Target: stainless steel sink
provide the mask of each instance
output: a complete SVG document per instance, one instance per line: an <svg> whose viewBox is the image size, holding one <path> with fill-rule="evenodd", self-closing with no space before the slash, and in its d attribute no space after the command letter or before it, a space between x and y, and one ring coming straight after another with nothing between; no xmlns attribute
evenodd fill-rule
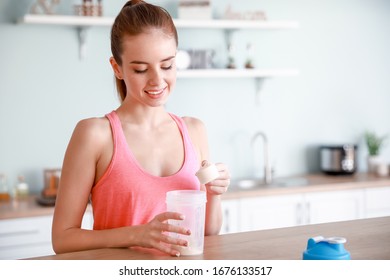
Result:
<svg viewBox="0 0 390 280"><path fill-rule="evenodd" d="M244 178L240 179L232 180L231 187L233 189L243 190L247 190L259 188L263 188L286 187L292 187L303 186L308 185L308 181L306 178L302 177L290 177L286 178L275 178L271 183L267 184L265 183L263 178Z"/></svg>

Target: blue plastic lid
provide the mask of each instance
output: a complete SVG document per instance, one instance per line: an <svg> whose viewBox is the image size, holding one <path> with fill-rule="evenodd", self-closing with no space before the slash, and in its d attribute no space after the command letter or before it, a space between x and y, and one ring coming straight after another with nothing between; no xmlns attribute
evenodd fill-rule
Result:
<svg viewBox="0 0 390 280"><path fill-rule="evenodd" d="M351 260L350 254L344 247L344 243L346 243L346 239L342 237L333 237L325 238L322 236L319 236L308 239L307 248L303 253L303 260Z"/></svg>

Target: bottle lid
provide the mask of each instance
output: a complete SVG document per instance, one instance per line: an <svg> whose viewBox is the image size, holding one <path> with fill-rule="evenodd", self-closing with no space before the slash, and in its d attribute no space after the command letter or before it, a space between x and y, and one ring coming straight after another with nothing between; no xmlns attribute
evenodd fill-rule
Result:
<svg viewBox="0 0 390 280"><path fill-rule="evenodd" d="M319 236L308 239L307 248L303 253L303 259L306 260L351 260L350 254L344 247L344 243L346 243L346 239L342 237L332 237L326 238L322 236Z"/></svg>
<svg viewBox="0 0 390 280"><path fill-rule="evenodd" d="M214 180L219 177L219 172L215 164L204 162L202 165L202 166L195 174L201 184L206 184Z"/></svg>

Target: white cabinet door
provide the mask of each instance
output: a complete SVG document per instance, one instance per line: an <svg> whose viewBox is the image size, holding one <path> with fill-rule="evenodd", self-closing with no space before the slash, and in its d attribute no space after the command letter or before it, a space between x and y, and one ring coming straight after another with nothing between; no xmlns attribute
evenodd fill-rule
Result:
<svg viewBox="0 0 390 280"><path fill-rule="evenodd" d="M35 257L55 254L52 248L51 235L52 223L53 215L48 215L46 216L30 217L26 218L6 219L0 221L0 259L18 259ZM93 223L92 211L86 211L83 218L82 224L82 228L87 229L92 229Z"/></svg>
<svg viewBox="0 0 390 280"><path fill-rule="evenodd" d="M303 198L302 194L295 194L291 195L269 196L260 197L245 198L240 201L240 231L246 231L257 230L295 226L302 223L302 208L301 206Z"/></svg>
<svg viewBox="0 0 390 280"><path fill-rule="evenodd" d="M357 190L352 190L336 191L312 193L306 193L304 196L304 206L306 215L304 223L307 224L313 224L331 222L350 220L362 218L364 217L364 190L361 189Z"/></svg>
<svg viewBox="0 0 390 280"><path fill-rule="evenodd" d="M388 187L370 188L365 190L365 205L366 217L369 218L373 217L390 216L390 186Z"/></svg>
<svg viewBox="0 0 390 280"><path fill-rule="evenodd" d="M312 192L300 194L295 194L268 196L259 196L234 200L224 201L223 205L224 217L224 224L221 233L258 230L321 223L342 221L373 217L386 216L390 215L390 187L384 187L334 191Z"/></svg>
<svg viewBox="0 0 390 280"><path fill-rule="evenodd" d="M26 258L54 254L51 242L51 235L52 215L46 216L23 218L0 220L0 259L13 259Z"/></svg>
<svg viewBox="0 0 390 280"><path fill-rule="evenodd" d="M222 205L222 209L223 221L221 229L220 234L231 233L239 232L239 200L237 199L234 199L230 200L222 200L221 205Z"/></svg>

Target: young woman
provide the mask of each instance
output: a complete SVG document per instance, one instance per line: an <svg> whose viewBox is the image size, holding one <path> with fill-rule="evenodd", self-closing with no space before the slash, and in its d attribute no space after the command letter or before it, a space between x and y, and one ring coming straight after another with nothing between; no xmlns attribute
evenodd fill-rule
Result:
<svg viewBox="0 0 390 280"><path fill-rule="evenodd" d="M215 180L205 185L201 185L194 174L209 157L206 130L201 120L189 117L181 118L166 111L164 106L175 85L176 79L175 57L178 44L177 32L169 13L162 8L142 1L128 1L124 6L116 18L111 31L111 49L113 54L110 61L116 80L117 89L122 102L117 109L103 117L82 120L76 126L65 155L55 209L52 232L53 247L56 253L110 247L127 247L138 246L157 249L172 255L180 255L173 245L188 246L184 239L170 237L167 233L172 232L188 235L192 234L188 229L168 224L167 219L183 219L180 213L166 212L165 195L167 191L181 189L203 190L207 192L205 235L218 234L222 223L220 197L228 188L230 175L226 166L221 163L217 164L220 176ZM94 222L93 230L81 230L81 223L88 201L92 203Z"/></svg>

